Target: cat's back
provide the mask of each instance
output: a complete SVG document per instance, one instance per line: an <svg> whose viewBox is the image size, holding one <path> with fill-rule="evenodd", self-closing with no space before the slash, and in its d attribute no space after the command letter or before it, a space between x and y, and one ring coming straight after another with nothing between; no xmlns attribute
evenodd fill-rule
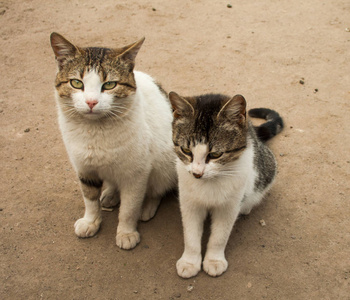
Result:
<svg viewBox="0 0 350 300"><path fill-rule="evenodd" d="M161 137L161 141L171 142L171 125L173 118L171 106L166 93L156 82L151 76L142 72L138 71L134 71L135 79L137 87L137 101L142 102L142 108L145 119L146 124L153 133L152 135L154 138Z"/></svg>

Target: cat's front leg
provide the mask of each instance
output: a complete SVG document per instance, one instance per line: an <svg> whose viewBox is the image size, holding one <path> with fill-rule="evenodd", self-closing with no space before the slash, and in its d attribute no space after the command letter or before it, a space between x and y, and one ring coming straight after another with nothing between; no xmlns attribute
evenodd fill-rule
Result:
<svg viewBox="0 0 350 300"><path fill-rule="evenodd" d="M234 224L237 218L239 211L239 206L235 204L228 206L224 205L213 209L212 214L211 234L209 240L205 257L203 263L203 270L211 276L215 277L220 275L226 271L228 266L228 263L225 257L225 251L226 245Z"/></svg>
<svg viewBox="0 0 350 300"><path fill-rule="evenodd" d="M137 182L133 182L133 186L127 185L120 188L120 198L121 198L119 214L119 222L117 230L116 239L116 243L120 248L128 250L134 248L140 241L140 236L137 230L137 223L140 218L141 214L142 204L145 194L147 186L147 178L143 179L139 177Z"/></svg>
<svg viewBox="0 0 350 300"><path fill-rule="evenodd" d="M99 197L101 192L102 181L96 177L84 176L79 176L82 191L85 205L85 210L84 217L77 220L74 225L76 236L83 238L90 237L95 235L99 229L102 221L100 205Z"/></svg>
<svg viewBox="0 0 350 300"><path fill-rule="evenodd" d="M204 207L198 206L188 202L189 201L181 201L181 210L184 234L184 246L185 248L181 258L177 262L176 266L178 275L184 278L189 278L195 276L201 269L202 260L201 251L201 241L203 230L203 226L204 220L207 215L207 209Z"/></svg>

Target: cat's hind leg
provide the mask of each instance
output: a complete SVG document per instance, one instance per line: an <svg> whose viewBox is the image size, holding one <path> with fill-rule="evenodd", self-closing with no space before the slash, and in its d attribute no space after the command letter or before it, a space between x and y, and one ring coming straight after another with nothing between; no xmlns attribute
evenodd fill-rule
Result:
<svg viewBox="0 0 350 300"><path fill-rule="evenodd" d="M146 195L143 205L141 217L140 219L143 221L148 221L154 217L159 206L161 200L161 196L159 194L158 196Z"/></svg>
<svg viewBox="0 0 350 300"><path fill-rule="evenodd" d="M148 187L145 199L144 200L141 217L141 221L147 221L154 217L161 201L162 196L164 196L166 192L170 190L176 186L177 178L176 172L169 171L169 169L173 170L174 166L164 165L156 167L155 165L149 176L148 183Z"/></svg>
<svg viewBox="0 0 350 300"><path fill-rule="evenodd" d="M104 181L104 185L105 185L101 195L100 200L102 207L106 207L108 208L116 206L119 204L120 200L119 192L117 188L113 185L109 183L105 182Z"/></svg>
<svg viewBox="0 0 350 300"><path fill-rule="evenodd" d="M240 214L245 215L249 215L252 209L260 203L263 197L264 193L256 192L255 192L245 195L240 205Z"/></svg>
<svg viewBox="0 0 350 300"><path fill-rule="evenodd" d="M85 210L84 217L77 220L74 225L76 236L83 238L90 237L95 235L99 229L102 221L100 203L99 199L102 185L102 181L97 178L95 178L80 176L81 189L83 193L83 195L85 206Z"/></svg>

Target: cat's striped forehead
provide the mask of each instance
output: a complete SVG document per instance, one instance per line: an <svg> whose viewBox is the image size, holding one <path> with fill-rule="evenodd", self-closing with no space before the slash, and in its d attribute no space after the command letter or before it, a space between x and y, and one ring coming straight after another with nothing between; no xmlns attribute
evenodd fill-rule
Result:
<svg viewBox="0 0 350 300"><path fill-rule="evenodd" d="M62 69L60 70L61 76L70 77L74 74L79 73L80 78L84 78L84 76L94 70L96 73L100 74L102 81L106 81L108 76L115 77L119 80L118 77L123 78L127 78L133 70L133 64L127 61L123 61L123 60L116 57L116 51L108 48L88 47L90 48L79 48L80 52L74 59L70 59L64 64Z"/></svg>

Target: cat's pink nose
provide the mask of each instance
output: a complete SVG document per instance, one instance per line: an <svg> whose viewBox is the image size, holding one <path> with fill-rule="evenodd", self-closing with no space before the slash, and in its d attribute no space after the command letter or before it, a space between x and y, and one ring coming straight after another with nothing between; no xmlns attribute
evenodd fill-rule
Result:
<svg viewBox="0 0 350 300"><path fill-rule="evenodd" d="M96 106L98 102L97 100L86 100L87 105L88 105L91 110L95 107L93 106Z"/></svg>
<svg viewBox="0 0 350 300"><path fill-rule="evenodd" d="M195 173L193 173L193 176L198 179L202 177L203 175L203 173L199 174Z"/></svg>

